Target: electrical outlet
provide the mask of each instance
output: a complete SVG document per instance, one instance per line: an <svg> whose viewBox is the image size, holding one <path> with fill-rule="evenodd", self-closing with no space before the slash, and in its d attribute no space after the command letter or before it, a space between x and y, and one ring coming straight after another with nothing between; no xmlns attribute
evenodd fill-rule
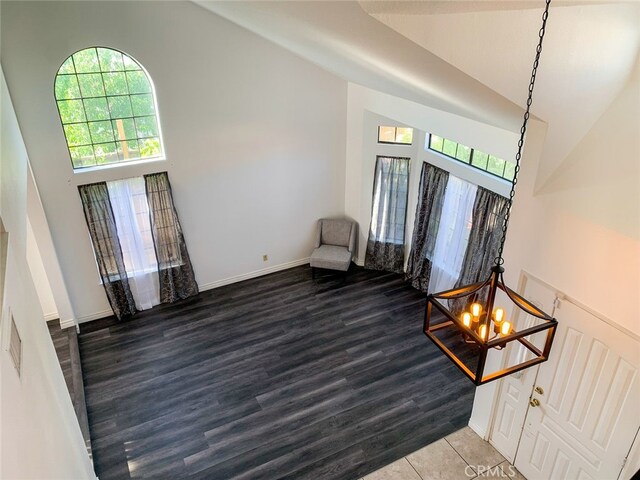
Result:
<svg viewBox="0 0 640 480"><path fill-rule="evenodd" d="M264 262L268 261L268 255L266 254L264 254L262 258Z"/></svg>

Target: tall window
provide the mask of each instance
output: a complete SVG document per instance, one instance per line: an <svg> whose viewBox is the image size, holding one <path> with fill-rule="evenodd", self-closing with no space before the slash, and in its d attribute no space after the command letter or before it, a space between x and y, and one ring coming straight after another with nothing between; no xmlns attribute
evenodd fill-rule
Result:
<svg viewBox="0 0 640 480"><path fill-rule="evenodd" d="M158 172L139 177L108 182L96 182L78 187L99 273L108 299L116 317L120 319L160 303L169 303L198 294L198 288L175 207L167 172Z"/></svg>
<svg viewBox="0 0 640 480"><path fill-rule="evenodd" d="M74 170L142 159L159 158L163 156L162 142L153 87L149 77L141 65L128 55L110 48L94 47L79 51L67 58L58 71L55 80L55 97Z"/></svg>
<svg viewBox="0 0 640 480"><path fill-rule="evenodd" d="M374 181L372 213L371 223L365 258L365 268L401 272L404 265L404 245L410 159L406 158L377 156Z"/></svg>
<svg viewBox="0 0 640 480"><path fill-rule="evenodd" d="M511 181L515 173L515 163L503 159L456 142L430 133L428 143L429 149L443 154L451 158L499 177Z"/></svg>
<svg viewBox="0 0 640 480"><path fill-rule="evenodd" d="M463 261L467 247L472 224L472 215L477 189L476 185L471 184L452 175L449 175L444 196L432 258L428 258L432 263L432 268L428 291L437 292L453 288L461 270Z"/></svg>
<svg viewBox="0 0 640 480"><path fill-rule="evenodd" d="M149 210L146 194L144 177L135 177L107 182L107 187L116 225L118 239L120 243L125 266L129 277L142 273L154 272L158 268L151 229Z"/></svg>
<svg viewBox="0 0 640 480"><path fill-rule="evenodd" d="M373 203L371 230L371 236L378 241L387 243L404 244L406 209L408 190L409 158L385 157L377 157Z"/></svg>

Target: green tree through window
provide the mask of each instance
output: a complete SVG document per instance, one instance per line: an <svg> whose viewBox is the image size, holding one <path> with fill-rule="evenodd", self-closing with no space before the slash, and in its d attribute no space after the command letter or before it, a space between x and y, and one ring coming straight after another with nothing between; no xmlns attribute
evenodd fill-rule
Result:
<svg viewBox="0 0 640 480"><path fill-rule="evenodd" d="M100 47L93 47L79 51L68 57L58 70L55 81L55 96L73 167L79 169L135 160L161 157L163 152L155 98L150 79L142 66L129 56L117 50Z"/></svg>
<svg viewBox="0 0 640 480"><path fill-rule="evenodd" d="M453 141L430 133L429 138L428 148L432 150L469 165L501 178L512 181L515 174L515 163L505 160Z"/></svg>

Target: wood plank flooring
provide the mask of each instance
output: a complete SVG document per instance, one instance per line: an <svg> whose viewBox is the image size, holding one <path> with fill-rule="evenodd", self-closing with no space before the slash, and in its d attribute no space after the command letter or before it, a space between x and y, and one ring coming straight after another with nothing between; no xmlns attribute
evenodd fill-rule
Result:
<svg viewBox="0 0 640 480"><path fill-rule="evenodd" d="M134 478L255 479L357 479L468 424L475 388L421 333L425 297L407 285L399 275L353 268L345 280L329 274L313 280L307 265L202 293L192 299L143 312L128 322L97 321L82 325L79 338L96 473L101 480Z"/></svg>

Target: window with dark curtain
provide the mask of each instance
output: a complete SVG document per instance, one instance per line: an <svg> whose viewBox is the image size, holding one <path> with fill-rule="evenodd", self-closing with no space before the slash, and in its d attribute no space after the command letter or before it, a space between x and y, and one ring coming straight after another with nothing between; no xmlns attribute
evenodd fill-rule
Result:
<svg viewBox="0 0 640 480"><path fill-rule="evenodd" d="M198 288L173 200L167 173L163 172L144 176L80 186L79 190L99 272L111 306L118 319L161 303L169 303L198 294Z"/></svg>
<svg viewBox="0 0 640 480"><path fill-rule="evenodd" d="M158 265L160 296L161 303L169 303L198 294L198 288L181 227L173 201L171 186L166 172L145 175L146 194L149 207L152 231Z"/></svg>
<svg viewBox="0 0 640 480"><path fill-rule="evenodd" d="M411 283L413 287L426 293L429 285L432 265L430 259L433 258L442 210L444 197L449 176L448 172L427 163L423 163L415 222L412 240L412 245L407 268L406 277Z"/></svg>
<svg viewBox="0 0 640 480"><path fill-rule="evenodd" d="M97 263L103 286L115 316L119 319L134 314L136 310L134 298L129 283L113 211L106 182L92 184L79 186L79 191L83 206L85 217L90 234Z"/></svg>
<svg viewBox="0 0 640 480"><path fill-rule="evenodd" d="M378 156L375 169L372 215L365 259L365 268L395 272L402 272L404 265L406 215L410 158Z"/></svg>
<svg viewBox="0 0 640 480"><path fill-rule="evenodd" d="M482 187L478 187L473 210L471 231L460 274L455 286L458 287L475 283L485 280L489 275L495 259L498 255L498 251L502 234L502 227L508 204L508 199L496 193ZM464 299L449 301L450 309L455 313L465 310ZM478 293L481 299L486 291Z"/></svg>

